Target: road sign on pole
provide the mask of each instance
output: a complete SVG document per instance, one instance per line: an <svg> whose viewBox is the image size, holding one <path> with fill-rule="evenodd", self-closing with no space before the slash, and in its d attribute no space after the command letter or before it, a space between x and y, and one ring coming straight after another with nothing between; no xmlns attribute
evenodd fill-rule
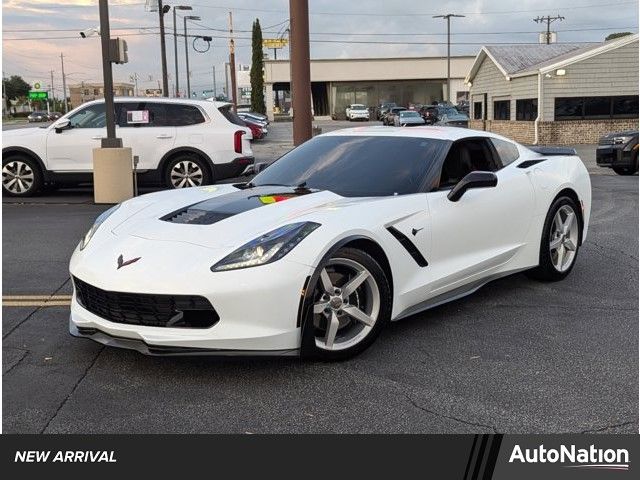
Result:
<svg viewBox="0 0 640 480"><path fill-rule="evenodd" d="M28 98L29 100L42 101L47 101L48 99L48 92L46 91L29 91L28 94Z"/></svg>

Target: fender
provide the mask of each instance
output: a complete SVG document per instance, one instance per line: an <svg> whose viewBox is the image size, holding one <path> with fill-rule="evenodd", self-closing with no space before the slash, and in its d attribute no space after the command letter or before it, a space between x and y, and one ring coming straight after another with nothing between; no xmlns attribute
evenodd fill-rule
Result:
<svg viewBox="0 0 640 480"><path fill-rule="evenodd" d="M210 156L205 153L201 150L197 148L189 146L180 146L172 149L163 155L158 165L158 170L161 176L165 168L166 164L172 156L178 153L182 153L186 152L195 154L199 156L204 159L208 166L210 174L213 178L214 174L215 165Z"/></svg>
<svg viewBox="0 0 640 480"><path fill-rule="evenodd" d="M49 171L46 167L40 156L31 150L27 148L18 146L10 146L2 149L2 155L4 160L6 155L17 154L21 154L25 155L29 157L37 162L42 172L44 181L50 181L51 175Z"/></svg>

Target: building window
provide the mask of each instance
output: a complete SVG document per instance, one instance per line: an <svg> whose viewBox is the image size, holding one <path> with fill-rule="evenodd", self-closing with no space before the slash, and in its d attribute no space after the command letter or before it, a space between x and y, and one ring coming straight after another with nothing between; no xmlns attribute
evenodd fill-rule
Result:
<svg viewBox="0 0 640 480"><path fill-rule="evenodd" d="M516 101L516 120L521 121L534 121L537 116L537 99L520 99Z"/></svg>
<svg viewBox="0 0 640 480"><path fill-rule="evenodd" d="M482 118L482 102L474 102L473 105L473 118L476 120L481 120Z"/></svg>
<svg viewBox="0 0 640 480"><path fill-rule="evenodd" d="M493 115L494 120L510 120L510 100L502 100L500 101L494 101L493 105L494 107L494 117Z"/></svg>
<svg viewBox="0 0 640 480"><path fill-rule="evenodd" d="M608 119L611 118L637 118L638 114L638 96L604 96L600 97L572 97L556 98L554 112L556 120Z"/></svg>

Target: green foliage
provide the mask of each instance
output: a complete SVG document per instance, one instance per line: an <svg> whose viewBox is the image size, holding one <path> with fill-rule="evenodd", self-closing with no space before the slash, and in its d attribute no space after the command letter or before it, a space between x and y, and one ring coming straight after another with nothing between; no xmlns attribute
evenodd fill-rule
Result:
<svg viewBox="0 0 640 480"><path fill-rule="evenodd" d="M17 99L22 97L26 97L31 88L31 86L23 80L21 76L13 75L8 78L3 78L4 87L5 91L5 95L7 99Z"/></svg>
<svg viewBox="0 0 640 480"><path fill-rule="evenodd" d="M619 32L615 33L612 33L608 35L605 39L605 41L607 41L622 37L630 35L632 35L632 32Z"/></svg>
<svg viewBox="0 0 640 480"><path fill-rule="evenodd" d="M253 24L252 35L252 64L250 73L251 93L251 105L252 111L264 114L266 113L266 109L264 97L264 87L263 68L264 70L263 58L262 33L259 21L257 18Z"/></svg>

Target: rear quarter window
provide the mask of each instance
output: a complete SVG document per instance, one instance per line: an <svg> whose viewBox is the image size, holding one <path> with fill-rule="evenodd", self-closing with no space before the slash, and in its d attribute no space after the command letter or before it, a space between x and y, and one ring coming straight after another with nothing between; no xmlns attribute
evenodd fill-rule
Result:
<svg viewBox="0 0 640 480"><path fill-rule="evenodd" d="M243 126L243 127L247 126L245 122L232 110L230 105L226 105L219 108L220 113L231 123L236 125Z"/></svg>
<svg viewBox="0 0 640 480"><path fill-rule="evenodd" d="M494 138L490 139L496 150L503 167L508 165L513 162L519 158L519 151L516 145L510 142Z"/></svg>

